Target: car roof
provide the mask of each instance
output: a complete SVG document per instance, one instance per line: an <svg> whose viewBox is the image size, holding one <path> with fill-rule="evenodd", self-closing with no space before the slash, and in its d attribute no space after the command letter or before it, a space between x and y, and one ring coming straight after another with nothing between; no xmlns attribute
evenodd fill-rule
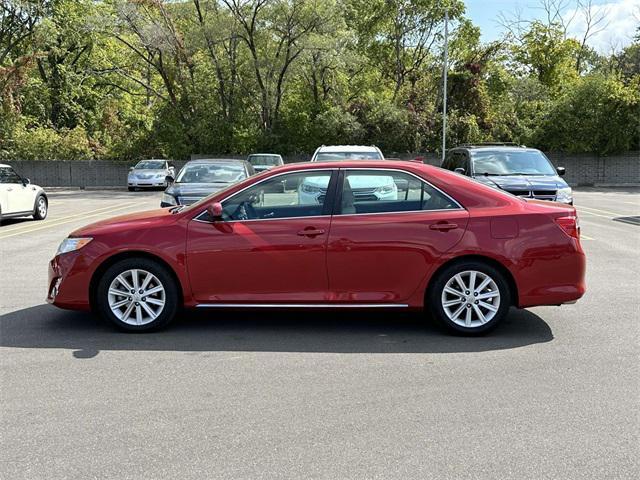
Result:
<svg viewBox="0 0 640 480"><path fill-rule="evenodd" d="M290 163L280 166L275 167L268 172L282 172L294 170L309 169L335 169L339 168L376 169L386 168L391 169L397 168L409 170L425 167L428 169L434 168L441 169L430 165L413 161L391 160L359 160L354 160L325 161L313 162L298 162Z"/></svg>
<svg viewBox="0 0 640 480"><path fill-rule="evenodd" d="M243 159L226 159L223 158L219 159L197 159L189 161L184 166L198 164L221 164L219 163L228 164L239 163L244 164L247 162Z"/></svg>
<svg viewBox="0 0 640 480"><path fill-rule="evenodd" d="M276 156L280 157L281 156L280 154L272 153L253 153L248 155L249 156Z"/></svg>
<svg viewBox="0 0 640 480"><path fill-rule="evenodd" d="M373 146L351 145L334 145L328 146L322 145L324 146L319 147L317 151L322 153L329 152L376 152L378 151L377 147Z"/></svg>
<svg viewBox="0 0 640 480"><path fill-rule="evenodd" d="M469 145L467 146L460 146L451 148L450 150L462 150L485 151L520 151L518 152L527 151L540 151L537 149L528 147L520 146L513 146L491 145Z"/></svg>

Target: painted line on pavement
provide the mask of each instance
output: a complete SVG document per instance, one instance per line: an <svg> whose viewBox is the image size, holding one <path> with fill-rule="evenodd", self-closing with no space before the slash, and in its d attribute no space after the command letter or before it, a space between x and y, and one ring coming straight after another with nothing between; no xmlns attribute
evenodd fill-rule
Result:
<svg viewBox="0 0 640 480"><path fill-rule="evenodd" d="M74 218L52 224L43 225L35 228L29 229L25 229L11 233L8 235L0 235L0 240L23 234L30 233L44 229L61 225L79 220L80 219ZM112 208L111 211L121 210L125 209L130 208L135 205L139 206L140 205L136 202L117 208ZM96 213L89 215L84 215L84 218L90 218L111 213L104 211L102 212Z"/></svg>
<svg viewBox="0 0 640 480"><path fill-rule="evenodd" d="M599 209L591 207L588 207L580 205L575 208L580 209L586 209L587 211L591 211L608 214L613 216L616 217L625 216L629 216L629 214L622 214L613 212L606 210Z"/></svg>
<svg viewBox="0 0 640 480"><path fill-rule="evenodd" d="M130 202L126 202L110 206L103 207L64 217L48 219L43 222L38 222L37 226L47 225L51 225L58 222L68 219L82 217L91 214L119 208L120 206L129 205L132 203ZM5 227L0 230L0 235L13 232L35 226L33 223L29 222L30 223L21 223L17 225L8 226L9 228Z"/></svg>

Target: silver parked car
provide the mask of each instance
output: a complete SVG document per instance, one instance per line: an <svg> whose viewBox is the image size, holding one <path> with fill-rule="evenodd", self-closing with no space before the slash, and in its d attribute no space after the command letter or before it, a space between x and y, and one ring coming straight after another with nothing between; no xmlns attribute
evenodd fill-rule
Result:
<svg viewBox="0 0 640 480"><path fill-rule="evenodd" d="M142 160L133 167L131 167L128 176L128 190L132 191L138 188L153 187L161 187L165 188L168 186L167 177L175 177L175 168L169 160L155 159Z"/></svg>
<svg viewBox="0 0 640 480"><path fill-rule="evenodd" d="M182 167L174 181L171 179L172 184L165 190L161 202L161 207L167 207L179 205L190 205L213 193L247 178L255 173L254 169L251 164L243 160L227 159L200 159L190 161Z"/></svg>
<svg viewBox="0 0 640 480"><path fill-rule="evenodd" d="M250 154L247 159L247 160L253 167L256 173L259 173L284 164L282 156L278 154L259 153L257 154Z"/></svg>

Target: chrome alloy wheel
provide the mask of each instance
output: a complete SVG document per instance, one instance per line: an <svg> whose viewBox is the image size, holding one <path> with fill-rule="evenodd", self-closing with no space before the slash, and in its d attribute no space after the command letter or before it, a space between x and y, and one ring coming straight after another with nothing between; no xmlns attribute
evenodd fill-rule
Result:
<svg viewBox="0 0 640 480"><path fill-rule="evenodd" d="M456 273L446 284L442 292L441 299L442 306L445 313L451 321L460 326L468 328L480 327L493 319L500 306L500 291L495 281L485 273L473 270Z"/></svg>
<svg viewBox="0 0 640 480"><path fill-rule="evenodd" d="M47 204L46 200L42 197L40 197L37 203L37 210L40 216L40 217L44 218L46 216L47 210Z"/></svg>
<svg viewBox="0 0 640 480"><path fill-rule="evenodd" d="M123 272L116 276L109 286L108 295L108 303L112 313L121 321L129 325L138 326L147 324L155 320L163 311L166 299L165 288L157 277L148 271L140 269L131 269Z"/></svg>

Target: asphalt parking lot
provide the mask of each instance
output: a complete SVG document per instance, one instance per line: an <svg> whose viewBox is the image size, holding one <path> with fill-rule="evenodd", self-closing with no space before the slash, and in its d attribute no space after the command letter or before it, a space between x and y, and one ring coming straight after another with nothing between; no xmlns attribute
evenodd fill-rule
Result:
<svg viewBox="0 0 640 480"><path fill-rule="evenodd" d="M50 192L50 214L46 221L10 220L0 226L0 460L0 479L109 478L293 478L353 479L498 478L636 478L640 471L640 379L639 375L640 291L640 226L617 219L640 215L640 189L582 189L575 194L588 260L588 293L575 305L512 310L506 322L489 336L477 338L451 337L429 324L418 313L304 313L221 312L184 315L166 331L143 335L122 334L87 314L59 310L45 304L47 264L62 239L76 227L118 214L157 207L162 192L80 191Z"/></svg>

